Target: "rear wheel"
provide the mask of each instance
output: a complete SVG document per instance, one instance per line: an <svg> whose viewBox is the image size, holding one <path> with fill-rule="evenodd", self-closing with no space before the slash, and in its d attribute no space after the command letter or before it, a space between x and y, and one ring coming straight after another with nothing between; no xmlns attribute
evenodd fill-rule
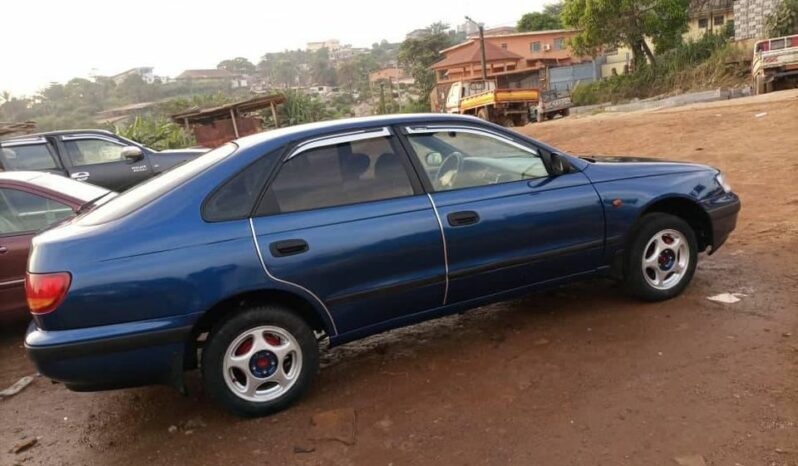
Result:
<svg viewBox="0 0 798 466"><path fill-rule="evenodd" d="M211 398L235 414L242 416L262 416L282 410L298 399L311 383L318 369L318 346L312 329L299 317L288 309L278 306L263 306L250 308L222 322L212 330L202 356L202 376L206 391Z"/></svg>
<svg viewBox="0 0 798 466"><path fill-rule="evenodd" d="M695 270L697 259L697 243L694 231L683 219L669 214L653 213L642 218L629 246L624 279L626 288L633 296L650 301L656 301L668 299L678 295L684 290L691 280Z"/></svg>

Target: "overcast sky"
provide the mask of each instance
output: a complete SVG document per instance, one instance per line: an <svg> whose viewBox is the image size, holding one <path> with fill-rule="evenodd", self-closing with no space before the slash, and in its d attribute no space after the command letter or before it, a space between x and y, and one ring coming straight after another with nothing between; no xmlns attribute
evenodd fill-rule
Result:
<svg viewBox="0 0 798 466"><path fill-rule="evenodd" d="M88 77L92 74L111 75L136 66L154 66L156 75L174 76L187 68L213 68L222 59L243 56L256 63L264 53L301 48L308 42L336 38L355 47L370 47L372 43L385 39L394 42L403 40L405 33L441 20L453 26L463 22L463 16L468 15L490 26L514 24L523 13L541 9L546 0L408 0L386 1L324 0L127 0L10 0L2 2L2 19L0 25L0 91L8 89L13 95L32 94L52 81L64 82L74 77Z"/></svg>

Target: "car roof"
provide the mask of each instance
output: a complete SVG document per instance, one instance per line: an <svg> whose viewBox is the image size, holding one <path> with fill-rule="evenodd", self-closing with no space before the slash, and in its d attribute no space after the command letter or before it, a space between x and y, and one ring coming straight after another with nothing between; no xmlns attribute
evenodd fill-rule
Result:
<svg viewBox="0 0 798 466"><path fill-rule="evenodd" d="M0 139L0 144L3 142L21 140L41 138L50 136L54 136L74 134L78 133L83 134L96 134L110 136L115 136L114 132L100 129L74 129L70 130L59 130L18 135Z"/></svg>
<svg viewBox="0 0 798 466"><path fill-rule="evenodd" d="M465 123L480 123L485 124L486 122L475 117L461 115L437 113L422 113L418 114L397 114L350 118L297 125L268 131L241 138L235 141L240 148L247 148L260 145L269 142L277 144L283 144L291 140L300 139L337 131L354 130L379 126L399 125L406 124L458 122Z"/></svg>
<svg viewBox="0 0 798 466"><path fill-rule="evenodd" d="M8 181L25 182L29 182L34 179L47 173L32 171L0 171L0 181Z"/></svg>

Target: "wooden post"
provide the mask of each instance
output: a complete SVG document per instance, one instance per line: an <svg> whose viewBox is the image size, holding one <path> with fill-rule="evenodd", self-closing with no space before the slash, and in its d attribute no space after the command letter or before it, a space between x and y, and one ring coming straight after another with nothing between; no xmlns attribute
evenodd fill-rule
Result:
<svg viewBox="0 0 798 466"><path fill-rule="evenodd" d="M184 126L186 131L189 132L190 130L190 128L188 118L184 118Z"/></svg>
<svg viewBox="0 0 798 466"><path fill-rule="evenodd" d="M278 115L277 117L276 107L274 103L274 101L273 100L270 104L271 111L273 118L275 128L279 128Z"/></svg>
<svg viewBox="0 0 798 466"><path fill-rule="evenodd" d="M230 109L230 114L233 126L235 137L237 138L241 137L239 135L238 127L237 129L236 116L233 108Z"/></svg>

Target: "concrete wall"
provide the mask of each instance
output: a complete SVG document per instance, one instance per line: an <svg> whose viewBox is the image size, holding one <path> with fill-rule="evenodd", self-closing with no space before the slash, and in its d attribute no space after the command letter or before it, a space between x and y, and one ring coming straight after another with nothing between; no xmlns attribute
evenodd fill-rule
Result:
<svg viewBox="0 0 798 466"><path fill-rule="evenodd" d="M579 82L584 83L599 79L600 75L600 64L593 62L588 62L575 65L549 68L549 81L548 88L552 90L570 90Z"/></svg>
<svg viewBox="0 0 798 466"><path fill-rule="evenodd" d="M735 31L735 40L752 39L758 39L766 37L765 24L765 18L775 10L779 0L735 0L734 5Z"/></svg>

